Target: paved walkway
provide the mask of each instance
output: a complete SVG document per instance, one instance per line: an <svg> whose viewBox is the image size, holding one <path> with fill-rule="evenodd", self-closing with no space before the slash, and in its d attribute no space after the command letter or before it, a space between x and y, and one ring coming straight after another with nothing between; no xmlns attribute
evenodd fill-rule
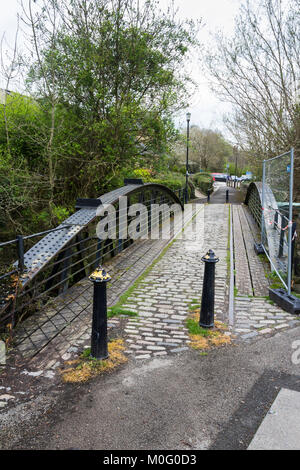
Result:
<svg viewBox="0 0 300 470"><path fill-rule="evenodd" d="M153 356L159 356L186 350L189 339L185 325L185 321L189 312L189 306L192 300L201 302L202 287L204 264L201 259L208 249L213 249L219 258L216 268L215 299L215 316L223 320L226 315L227 265L226 261L228 233L228 206L222 205L214 206L206 205L198 208L198 212L194 221L185 227L183 240L175 240L163 257L152 269L150 273L144 278L123 306L138 313L138 319L129 319L128 324L125 330L128 335L128 352L135 355L139 359L144 359ZM204 225L203 237L193 231L194 224Z"/></svg>
<svg viewBox="0 0 300 470"><path fill-rule="evenodd" d="M268 265L256 255L253 246L255 241L259 240L260 235L258 228L249 212L247 207L241 205L232 207L234 257L235 287L234 312L234 324L233 333L241 340L250 340L257 339L262 336L276 333L278 331L298 325L298 316L287 313L272 302L268 300L268 290L269 284L267 275L270 271Z"/></svg>
<svg viewBox="0 0 300 470"><path fill-rule="evenodd" d="M115 372L101 376L87 384L73 386L54 382L48 393L41 390L37 397L8 410L1 410L0 433L0 449L65 449L107 450L106 454L116 450L132 450L128 455L136 456L136 450L168 450L171 455L177 450L191 451L197 455L197 463L201 464L203 456L194 451L202 449L247 449L256 432L282 386L300 392L300 366L292 362L292 356L295 352L294 346L299 343L300 327L254 343L244 342L237 347L230 346L210 351L207 355L200 355L198 351L191 350L180 353L138 361L132 360ZM31 377L31 384L24 389L31 396L35 387L43 382L41 377ZM4 393L19 396L11 391L0 390ZM22 375L24 381L28 376Z"/></svg>
<svg viewBox="0 0 300 470"><path fill-rule="evenodd" d="M228 310L230 269L234 270L235 288L234 311L230 324L229 333L238 341L249 341L298 325L298 318L287 313L266 299L268 292L268 282L265 271L267 267L261 259L255 255L253 247L254 240L258 238L257 227L246 207L241 205L212 204L196 205L197 215L184 229L183 236L173 241L163 256L140 281L135 289L121 307L138 313L137 317L117 317L109 320L109 331L116 329L125 337L127 344L127 353L138 359L143 359L184 351L189 343L185 322L191 301L201 301L204 264L201 259L208 249L213 249L219 258L216 268L215 297L215 310L216 318L229 324ZM33 331L27 338L21 328L18 338L20 342L18 348L23 357L29 357L41 350L32 363L45 370L58 367L61 361L69 358L83 348L89 346L91 330L92 300L92 286L89 280L83 280L62 296L38 318L34 317L25 323L26 333ZM168 244L170 240L145 240L134 244L104 266L113 277L108 290L108 306L114 305L119 298L157 257ZM230 234L229 225L230 217L233 225L234 266L230 266L229 259Z"/></svg>
<svg viewBox="0 0 300 470"><path fill-rule="evenodd" d="M178 240L173 243L163 257L152 269L122 306L138 313L138 318L129 319L125 331L127 335L128 352L139 359L146 359L152 356L161 356L186 350L189 342L185 322L189 312L189 305L192 300L201 300L204 264L200 259L209 248L213 249L220 260L216 266L215 299L215 318L228 323L228 313L229 269L228 261L229 233L229 205L216 205L206 204L196 217L196 222L205 227L202 238L193 233L191 223L186 227L184 240ZM268 293L267 266L254 252L253 244L259 235L254 221L246 208L241 206L231 206L232 213L234 256L235 279L234 320L230 328L233 339L240 341L250 341L298 325L298 317L290 315L266 299Z"/></svg>
<svg viewBox="0 0 300 470"><path fill-rule="evenodd" d="M127 352L139 359L183 351L189 341L185 324L191 300L201 302L204 263L200 260L208 249L213 249L221 261L217 262L215 292L215 314L221 320L225 320L227 315L227 258L229 211L229 206L222 205L214 206L194 206L198 213L186 226L182 235L173 241L164 255L141 281L121 307L137 313L137 317L129 318L122 316L108 320L109 332L117 328L126 338L128 346ZM73 318L72 322L59 332L53 328L53 318L49 321L49 310L42 315L38 325L45 321L44 325L36 331L34 339L41 342L42 351L34 358L33 363L46 370L59 367L60 361L69 359L80 349L89 345L91 330L92 298L92 287L89 280L78 283L68 294L59 300L64 306L60 313L65 317L69 313ZM108 291L108 306L113 305L135 280L155 259L169 242L168 240L150 240L134 244L105 266L113 279ZM32 337L25 340L18 346L21 354L30 356L33 350ZM42 332L47 328L54 333L50 343ZM53 311L54 319L58 308Z"/></svg>
<svg viewBox="0 0 300 470"><path fill-rule="evenodd" d="M250 450L299 450L300 446L300 426L299 422L300 410L300 392L298 391L282 388L279 393L255 435L248 448Z"/></svg>
<svg viewBox="0 0 300 470"><path fill-rule="evenodd" d="M41 312L39 316L35 316L25 322L17 332L16 339L18 352L24 359L37 355L36 360L43 367L48 364L56 364L62 356L67 357L70 351L77 352L78 347L90 339L92 310L93 286L89 280L85 279L73 286L67 293L60 296ZM144 240L136 242L118 255L104 266L113 278L108 287L108 306L115 304L119 298L153 261L168 244L168 240ZM120 324L121 319L110 319L108 324L109 330ZM52 361L47 360L50 356Z"/></svg>
<svg viewBox="0 0 300 470"><path fill-rule="evenodd" d="M226 201L226 192L228 189L229 201L230 204L240 204L244 201L245 197L244 193L239 190L232 187L228 187L225 182L214 182L214 191L210 197L210 204L224 204ZM202 195L198 198L197 203L207 203L207 195ZM195 193L197 198L197 193Z"/></svg>

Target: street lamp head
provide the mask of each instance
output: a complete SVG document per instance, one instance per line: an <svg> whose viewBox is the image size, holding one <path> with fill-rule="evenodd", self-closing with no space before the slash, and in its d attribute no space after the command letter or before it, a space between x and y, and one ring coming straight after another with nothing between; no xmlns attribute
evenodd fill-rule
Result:
<svg viewBox="0 0 300 470"><path fill-rule="evenodd" d="M186 113L186 119L189 123L191 117L191 113L187 112L189 113Z"/></svg>

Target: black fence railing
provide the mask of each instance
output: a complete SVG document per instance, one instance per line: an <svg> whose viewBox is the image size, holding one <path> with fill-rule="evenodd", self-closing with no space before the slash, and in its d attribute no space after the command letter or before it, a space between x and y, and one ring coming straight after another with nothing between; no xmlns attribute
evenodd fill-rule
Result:
<svg viewBox="0 0 300 470"><path fill-rule="evenodd" d="M74 320L85 309L83 300L91 285L80 285L80 281L86 278L95 267L105 263L131 245L134 240L128 235L125 239L120 236L124 227L128 227L132 219L128 213L131 205L139 202L147 207L148 215L147 226L149 234L154 226L161 227L165 215L160 211L153 220L150 209L153 203L170 205L176 202L183 205L185 196L184 187L174 192L160 185L131 185L108 194L101 198L104 204L107 201L114 205L116 212L116 238L99 239L96 233L96 227L102 217L96 219L96 209L81 209L57 228L25 236L20 235L13 240L0 243L0 248L14 246L17 260L0 275L0 334L13 344L14 332L18 329L18 343L29 337L37 350L41 347L39 340L32 340L32 331L36 332L36 338L42 337L43 344L48 341L54 330L61 331L67 323ZM128 209L125 217L121 212L119 206L119 195L127 195ZM39 242L26 251L26 243L35 239ZM73 303L72 312L66 309L66 298ZM35 314L44 311L37 322ZM61 305L56 299L61 298Z"/></svg>

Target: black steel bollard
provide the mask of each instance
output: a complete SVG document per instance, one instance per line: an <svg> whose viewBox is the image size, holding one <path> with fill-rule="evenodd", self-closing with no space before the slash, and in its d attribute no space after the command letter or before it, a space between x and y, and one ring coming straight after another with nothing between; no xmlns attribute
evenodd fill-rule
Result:
<svg viewBox="0 0 300 470"><path fill-rule="evenodd" d="M201 307L199 325L205 328L210 328L214 327L214 304L215 282L215 264L220 260L215 256L214 251L210 249L205 256L202 257L202 260L205 264L204 278L203 285Z"/></svg>
<svg viewBox="0 0 300 470"><path fill-rule="evenodd" d="M230 202L229 201L229 191L227 188L226 193L226 203Z"/></svg>
<svg viewBox="0 0 300 470"><path fill-rule="evenodd" d="M90 275L89 279L94 283L93 304L93 316L92 323L91 346L91 356L97 359L105 359L108 357L107 338L107 303L106 290L107 288L106 283L112 279L103 268L99 267Z"/></svg>

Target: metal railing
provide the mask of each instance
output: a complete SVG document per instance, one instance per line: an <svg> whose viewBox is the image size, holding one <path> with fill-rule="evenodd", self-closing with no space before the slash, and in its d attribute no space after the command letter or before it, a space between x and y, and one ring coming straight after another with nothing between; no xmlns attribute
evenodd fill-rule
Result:
<svg viewBox="0 0 300 470"><path fill-rule="evenodd" d="M125 240L118 237L124 226L130 224L131 218L128 214L125 218L119 211L119 197L126 195L128 199L128 210L131 205L138 202L143 203L149 210L153 203L172 205L175 202L183 205L185 193L183 188L173 192L168 188L161 185L151 184L130 184L101 197L98 202L105 204L111 203L116 207L117 227L117 239L100 240L96 234L96 224L100 221L96 217L96 209L86 208L79 210L58 227L53 229L25 236L19 235L16 239L1 243L0 247L15 246L17 260L14 264L12 269L0 276L0 332L5 333L12 343L14 336L14 332L18 325L18 342L30 337L31 344L37 351L40 347L39 342L32 339L32 331L36 332L36 337L43 336L43 344L50 340L54 330L58 333L71 321L77 318L85 309L82 302L91 285L80 285L79 281L85 279L98 265L106 262L131 245L134 241L128 236ZM150 233L153 225L161 226L163 219L162 213L158 213L155 220L148 216L148 229ZM40 239L33 247L26 251L26 240ZM35 312L44 312L39 322L35 321ZM66 313L66 306L67 302L73 302L72 311ZM24 327L24 320L34 326L30 330ZM61 306L56 301L57 297L62 299Z"/></svg>
<svg viewBox="0 0 300 470"><path fill-rule="evenodd" d="M245 201L261 230L261 237L260 244L270 263L272 269L276 273L289 295L291 294L293 258L294 252L294 244L296 233L296 224L292 221L293 213L293 183L294 153L292 148L290 151L272 158L263 161L263 179L261 183L251 183L248 189ZM288 207L286 212L281 207L285 204ZM281 202L277 201L284 196L286 200ZM269 165L267 176L266 165ZM282 164L278 163L283 159ZM274 163L274 167L270 166Z"/></svg>

